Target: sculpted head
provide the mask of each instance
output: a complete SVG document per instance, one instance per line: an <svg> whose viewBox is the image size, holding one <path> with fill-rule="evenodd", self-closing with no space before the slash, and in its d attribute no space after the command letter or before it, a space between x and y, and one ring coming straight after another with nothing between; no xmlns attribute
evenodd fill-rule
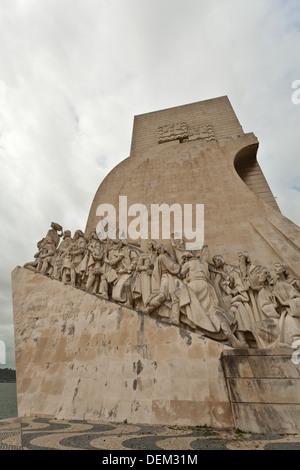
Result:
<svg viewBox="0 0 300 470"><path fill-rule="evenodd" d="M75 240L81 237L84 237L84 235L82 231L80 230L76 230L75 235L74 233L74 238Z"/></svg>
<svg viewBox="0 0 300 470"><path fill-rule="evenodd" d="M93 229L89 234L89 240L98 239L97 234L95 229Z"/></svg>
<svg viewBox="0 0 300 470"><path fill-rule="evenodd" d="M147 244L147 249L149 252L154 251L155 251L157 247L157 243L153 240L149 240Z"/></svg>
<svg viewBox="0 0 300 470"><path fill-rule="evenodd" d="M239 260L244 262L251 263L251 261L249 255L247 251L239 251L237 255Z"/></svg>
<svg viewBox="0 0 300 470"><path fill-rule="evenodd" d="M71 236L71 231L69 230L65 230L63 234L63 239L70 238Z"/></svg>
<svg viewBox="0 0 300 470"><path fill-rule="evenodd" d="M163 245L161 244L157 244L156 249L158 254L162 254L165 253L165 249Z"/></svg>
<svg viewBox="0 0 300 470"><path fill-rule="evenodd" d="M270 278L270 272L268 268L266 267L260 266L262 267L258 267L257 272L257 276L261 284L266 283Z"/></svg>
<svg viewBox="0 0 300 470"><path fill-rule="evenodd" d="M280 276L281 275L287 276L289 272L288 267L286 263L282 261L279 261L274 264L274 270L276 274L276 275Z"/></svg>
<svg viewBox="0 0 300 470"><path fill-rule="evenodd" d="M61 225L57 223L53 222L51 224L51 228L52 228L57 231L61 231L61 233L63 229Z"/></svg>
<svg viewBox="0 0 300 470"><path fill-rule="evenodd" d="M222 255L215 255L213 258L213 262L215 266L216 267L220 267L224 266L225 262L225 261Z"/></svg>
<svg viewBox="0 0 300 470"><path fill-rule="evenodd" d="M194 258L194 256L192 252L190 251L185 251L184 253L183 251L182 258L183 262L186 262Z"/></svg>

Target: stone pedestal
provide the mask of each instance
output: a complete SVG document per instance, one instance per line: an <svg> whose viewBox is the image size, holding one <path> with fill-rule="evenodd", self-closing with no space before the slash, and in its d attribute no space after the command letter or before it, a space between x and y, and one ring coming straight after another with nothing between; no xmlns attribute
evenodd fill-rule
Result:
<svg viewBox="0 0 300 470"><path fill-rule="evenodd" d="M17 382L18 412L20 417L36 415L61 419L84 419L120 422L195 426L200 425L221 429L233 427L232 413L220 359L222 351L229 348L218 343L111 302L23 268L17 267L12 274Z"/></svg>
<svg viewBox="0 0 300 470"><path fill-rule="evenodd" d="M222 361L231 402L235 426L244 431L259 433L271 432L298 433L300 429L300 366L293 363L292 359L293 349L280 349L276 350L264 350L224 351L222 355Z"/></svg>
<svg viewBox="0 0 300 470"><path fill-rule="evenodd" d="M211 340L121 306L31 271L18 267L12 273L16 358L18 407L19 416L41 416L62 419L84 419L120 422L197 426L209 426L218 429L235 428L256 433L273 432L297 433L300 429L300 365L295 365L292 361L293 350L235 350Z"/></svg>

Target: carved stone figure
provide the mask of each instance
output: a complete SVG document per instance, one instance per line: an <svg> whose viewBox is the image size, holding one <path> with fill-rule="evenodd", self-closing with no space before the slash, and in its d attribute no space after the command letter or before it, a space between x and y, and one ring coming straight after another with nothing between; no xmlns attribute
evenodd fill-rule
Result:
<svg viewBox="0 0 300 470"><path fill-rule="evenodd" d="M249 323L256 322L261 320L261 313L258 307L257 302L257 293L261 286L261 281L258 275L259 271L261 267L256 265L252 263L249 255L247 251L243 251L238 253L238 261L240 274L242 282L245 287L249 297L249 302L251 313L249 322L246 322L242 331L246 331L249 326ZM240 316L240 323L242 327L243 323L241 316ZM239 315L238 310L235 314Z"/></svg>
<svg viewBox="0 0 300 470"><path fill-rule="evenodd" d="M71 237L71 232L67 229L63 234L63 239L60 244L58 248L54 257L53 266L53 275L54 279L59 280L63 280L61 281L66 282L71 279L66 276L71 273L66 271L68 270L63 269L64 260L68 257L70 248L71 248L73 241Z"/></svg>
<svg viewBox="0 0 300 470"><path fill-rule="evenodd" d="M171 236L170 241L174 256L176 260L179 264L182 264L182 257L183 253L185 250L185 243L182 239L178 238L178 234L176 234L172 233Z"/></svg>
<svg viewBox="0 0 300 470"><path fill-rule="evenodd" d="M138 276L137 269L138 259L138 255L136 251L131 249L129 254L131 262L128 271L127 269L127 274L130 274L129 275L125 281L124 287L126 296L125 305L128 307L132 308L136 307L138 297L136 294L134 287L136 285L136 281Z"/></svg>
<svg viewBox="0 0 300 470"><path fill-rule="evenodd" d="M196 252L184 251L184 241L171 237L171 254L161 245L150 239L145 254L121 238L113 239L99 240L96 231L92 229L87 240L81 230L77 230L72 240L70 231L64 231L61 243L62 227L53 222L47 236L38 242L34 261L24 264L26 268L95 294L159 318L163 318L174 324L191 330L215 340L229 343L233 347L239 349L253 347L264 348L291 347L294 341L300 340L300 280L292 274L285 262L277 262L274 267L275 277L272 278L268 268L256 265L251 262L248 252L244 251L238 253L238 266L226 263L222 255L215 255L210 264L208 258L208 246L204 246L199 257Z"/></svg>
<svg viewBox="0 0 300 470"><path fill-rule="evenodd" d="M234 276L234 270L238 272L238 269L226 263L222 255L216 255L212 258L213 264L209 264L210 277L212 278L214 288L218 297L219 303L222 306L226 309L230 308L232 297L232 290L234 283L233 274Z"/></svg>
<svg viewBox="0 0 300 470"><path fill-rule="evenodd" d="M71 282L71 276L72 262L73 254L72 256L74 240L71 237L71 232L67 231L66 232L67 234L65 240L61 244L63 243L63 247L61 259L62 259L61 270L61 280L66 284ZM70 232L70 238L68 235Z"/></svg>
<svg viewBox="0 0 300 470"><path fill-rule="evenodd" d="M72 255L71 264L71 284L74 286L81 286L83 279L83 273L85 273L84 265L83 261L86 251L87 241L84 236L83 232L80 230L76 230L73 239L73 243L71 249L71 257Z"/></svg>
<svg viewBox="0 0 300 470"><path fill-rule="evenodd" d="M280 315L279 327L278 346L281 347L292 347L293 342L300 339L300 292L294 288L294 286L284 280L278 279L273 286L273 295L277 302L277 310Z"/></svg>
<svg viewBox="0 0 300 470"><path fill-rule="evenodd" d="M112 245L104 259L106 264L106 268L101 278L100 289L100 293L105 299L109 299L110 295L111 295L112 300L130 305L131 305L131 292L128 291L132 284L125 282L132 276L132 263L137 256L135 251L128 248L127 241L117 239L112 241Z"/></svg>
<svg viewBox="0 0 300 470"><path fill-rule="evenodd" d="M247 251L241 251L236 255L238 256L239 266L240 271L242 280L246 288L252 287L250 288L255 289L256 289L259 284L258 278L256 275L256 270L255 272L256 265L253 264Z"/></svg>
<svg viewBox="0 0 300 470"><path fill-rule="evenodd" d="M91 292L98 293L100 284L100 279L103 272L102 268L104 260L105 251L105 247L104 243L99 240L97 236L96 230L92 230L90 234L88 239L88 243L86 249L86 253L83 261L82 262L81 269L85 269L86 287L86 291Z"/></svg>
<svg viewBox="0 0 300 470"><path fill-rule="evenodd" d="M138 308L144 306L149 298L152 291L152 274L157 257L156 249L157 245L155 241L151 240L147 243L147 252L139 255L136 266L136 274L135 281L132 287L134 297L136 301Z"/></svg>
<svg viewBox="0 0 300 470"><path fill-rule="evenodd" d="M199 259L191 252L185 252L183 256L184 263L181 269L181 274L186 280L189 292L194 294L198 302L192 302L186 305L185 311L188 318L191 321L208 336L217 338L221 340L228 339L230 343L233 347L239 348L246 347L236 337L234 334L237 324L236 320L223 308L219 304L218 298L214 288L209 281L208 254L208 248L205 244Z"/></svg>
<svg viewBox="0 0 300 470"><path fill-rule="evenodd" d="M61 225L57 223L53 222L51 224L51 229L48 231L46 236L45 239L46 240L54 246L54 250L55 249L58 247L60 240L60 239L63 235L63 229ZM60 232L62 233L57 233Z"/></svg>
<svg viewBox="0 0 300 470"><path fill-rule="evenodd" d="M265 267L261 267L258 274L261 283L261 287L257 298L259 307L262 314L262 320L252 326L253 334L257 342L258 348L267 349L277 347L291 347L293 342L300 338L300 294L287 282L279 280L273 286L270 270Z"/></svg>
<svg viewBox="0 0 300 470"><path fill-rule="evenodd" d="M41 242L42 252L39 257L42 263L38 265L38 270L43 274L48 275L52 275L53 273L55 257L56 250L59 244L60 238L62 236L62 227L58 224L52 221L51 226L45 237ZM60 234L57 232L61 232Z"/></svg>
<svg viewBox="0 0 300 470"><path fill-rule="evenodd" d="M159 309L159 316L170 318L172 323L179 324L179 317L180 313L179 306L179 302L176 293L177 289L176 280L180 270L180 265L174 261L170 254L165 249L163 245L159 244L157 247L157 256L152 275L152 293L145 304L146 308L142 311L147 314Z"/></svg>
<svg viewBox="0 0 300 470"><path fill-rule="evenodd" d="M53 272L55 258L54 258L56 250L54 245L48 240L45 238L42 243L43 251L40 256L41 263L40 268L39 270L41 274L47 275L51 275Z"/></svg>
<svg viewBox="0 0 300 470"><path fill-rule="evenodd" d="M44 243L43 243L45 239L43 237L37 244L38 251L37 252L34 256L35 260L31 262L28 262L24 264L24 268L26 268L35 272L39 272L41 269L43 261L42 254L47 254L48 250L44 248Z"/></svg>
<svg viewBox="0 0 300 470"><path fill-rule="evenodd" d="M271 278L269 269L265 267L259 267L258 276L261 287L258 293L257 300L258 308L260 309L262 320L252 325L252 331L257 343L258 347L262 349L266 349L272 347L276 347L278 335L278 327L280 316L276 309L278 305L272 291Z"/></svg>
<svg viewBox="0 0 300 470"><path fill-rule="evenodd" d="M247 344L247 338L253 341L252 330L252 324L262 320L256 305L255 294L249 284L254 284L257 286L256 266L251 265L251 269L244 271L243 282L241 272L238 267L226 264L221 254L213 257L214 268L211 268L215 274L214 284L219 300L223 290L223 300L228 310L237 321L237 326L235 334L240 341L246 346ZM245 261L249 260L248 253L243 252L239 254L239 259L242 267L245 267ZM250 281L247 279L250 274Z"/></svg>
<svg viewBox="0 0 300 470"><path fill-rule="evenodd" d="M288 266L285 262L279 261L274 265L274 270L277 277L277 278L290 284L297 290L300 291L300 278L298 278L292 275L290 270Z"/></svg>

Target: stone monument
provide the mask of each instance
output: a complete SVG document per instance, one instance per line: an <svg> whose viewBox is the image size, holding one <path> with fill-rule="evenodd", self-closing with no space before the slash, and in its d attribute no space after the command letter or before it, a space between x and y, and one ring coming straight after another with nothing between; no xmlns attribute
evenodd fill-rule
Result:
<svg viewBox="0 0 300 470"><path fill-rule="evenodd" d="M101 184L94 198L84 233L79 229L73 234L54 221L46 235L38 243L34 260L14 269L12 275L18 402L19 416L34 415L70 419L83 419L121 422L182 425L207 425L217 429L236 428L254 432L300 432L300 368L296 349L300 347L300 229L282 215L257 161L258 142L253 133L245 134L226 96L209 100L136 116L134 122L130 156L113 169Z"/></svg>

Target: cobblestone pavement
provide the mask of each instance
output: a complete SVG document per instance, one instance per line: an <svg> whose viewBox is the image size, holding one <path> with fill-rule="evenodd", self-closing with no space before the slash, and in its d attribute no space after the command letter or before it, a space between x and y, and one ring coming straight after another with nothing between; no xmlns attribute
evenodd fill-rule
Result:
<svg viewBox="0 0 300 470"><path fill-rule="evenodd" d="M248 433L237 431L219 431L204 427L190 427L143 425L133 425L125 423L108 423L72 420L61 420L41 418L26 418L0 419L0 450L75 450L130 451L136 450L157 451L188 451L193 452L203 450L300 450L300 435L270 434L265 435Z"/></svg>

